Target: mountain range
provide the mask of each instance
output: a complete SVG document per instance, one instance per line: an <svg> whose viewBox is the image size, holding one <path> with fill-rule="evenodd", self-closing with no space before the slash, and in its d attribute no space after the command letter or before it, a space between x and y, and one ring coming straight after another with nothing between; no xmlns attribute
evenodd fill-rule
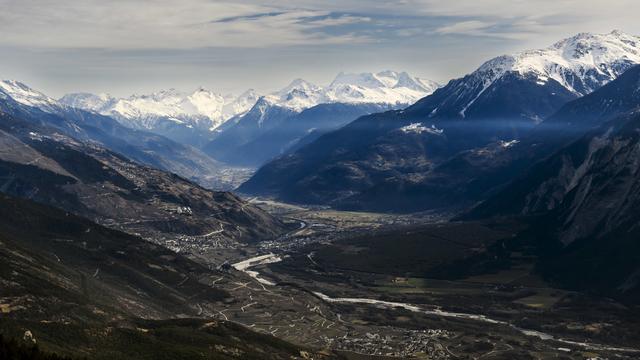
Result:
<svg viewBox="0 0 640 360"><path fill-rule="evenodd" d="M639 352L634 331L640 296L640 45L640 38L615 31L607 34L582 33L545 48L492 58L471 73L442 86L398 72L339 74L329 86L317 86L299 78L280 91L262 96L251 90L238 97L219 95L201 88L190 94L172 90L117 99L108 95L69 94L58 101L17 81L0 81L0 330L30 347L36 341L55 354L101 358L340 359L384 358L403 354L444 358L483 353L474 357L526 358L530 351L537 356L596 357L609 353L631 358ZM236 191L268 199L249 202L230 192L212 190L226 166L262 167ZM271 202L271 198L288 203L318 205L307 208ZM368 213L325 211L325 207ZM372 212L413 213L408 216Z"/></svg>
<svg viewBox="0 0 640 360"><path fill-rule="evenodd" d="M35 124L27 120L0 112L0 176L2 180L0 190L4 193L50 205L88 218L96 222L137 233L136 224L144 223L147 229L153 229L146 237L157 239L174 237L180 234L200 235L215 232L216 237L238 242L251 241L255 239L275 237L285 230L284 225L274 218L229 193L210 191L174 174L139 164L126 158L95 143L79 141L66 135L58 133L56 128L42 124Z"/></svg>
<svg viewBox="0 0 640 360"><path fill-rule="evenodd" d="M137 162L177 174L209 187L224 187L218 181L215 176L222 167L219 163L193 147L181 144L165 137L146 131L128 128L110 117L83 110L65 105L20 82L4 80L0 82L0 111L35 124L41 124L54 128L61 133L82 142L95 142L106 148L121 154Z"/></svg>
<svg viewBox="0 0 640 360"><path fill-rule="evenodd" d="M253 90L248 90L239 96L221 95L201 87L190 94L171 89L146 95L133 95L127 98L118 98L105 94L74 93L63 96L59 101L66 105L113 117L124 125L134 129L148 130L168 137L184 144L202 147L209 140L217 136L220 127L229 120L235 118L232 122L239 122L238 118L261 103L284 108L297 113L319 104L329 103L409 105L433 91L438 85L432 81L415 78L404 72L385 71L377 73L348 74L340 73L329 86L323 87L315 85L298 78L281 90L261 96Z"/></svg>
<svg viewBox="0 0 640 360"><path fill-rule="evenodd" d="M106 228L58 209L0 194L0 274L2 278L0 284L2 316L0 320L0 353L4 359L127 359L154 358L189 359L198 358L221 359L264 359L266 353L270 359L302 358L300 354L316 359L342 359L346 358L330 351L317 352L304 346L292 344L230 321L213 319L222 304L235 301L231 293L213 285L230 274L211 269L180 254L132 235ZM29 333L30 337L18 343L24 348L22 356L8 351L4 342L16 335ZM39 349L45 349L58 355L39 355Z"/></svg>
<svg viewBox="0 0 640 360"><path fill-rule="evenodd" d="M314 140L322 134L339 128L361 116L391 109L402 108L431 93L438 87L437 83L412 77L405 72L384 71L377 73L345 74L341 72L328 87L319 87L300 79L294 81L284 89L274 94L261 98L252 109L243 116L232 119L224 125L212 141L202 149L214 158L229 164L256 167L274 158Z"/></svg>
<svg viewBox="0 0 640 360"><path fill-rule="evenodd" d="M253 195L272 196L289 202L331 205L339 208L389 211L415 211L451 206L453 202L440 192L450 179L432 172L439 166L463 153L490 153L510 148L532 132L544 119L549 117L567 103L589 93L616 78L634 65L640 63L640 38L616 31L606 34L582 34L560 41L545 49L524 51L518 54L501 56L488 61L471 74L454 80L405 109L363 116L338 130L327 134L292 153L286 154L263 166L253 177L240 187L239 191ZM449 163L454 172L466 173L467 167Z"/></svg>
<svg viewBox="0 0 640 360"><path fill-rule="evenodd" d="M590 94L565 104L561 109L542 123L528 135L517 142L504 143L493 143L488 146L462 152L442 163L430 172L431 184L435 184L435 179L440 179L439 183L431 189L427 187L421 188L425 193L438 194L442 202L446 198L450 201L472 203L485 199L513 180L534 163L549 156L563 146L577 139L592 128L597 127L609 120L634 109L640 104L637 88L640 81L640 66L634 66L614 80Z"/></svg>
<svg viewBox="0 0 640 360"><path fill-rule="evenodd" d="M133 95L127 98L116 98L106 94L97 95L86 93L77 93L64 95L59 101L65 105L90 111L115 118L122 124L130 128L151 131L168 137L182 143L196 146L201 145L207 140L210 133L227 120L250 109L259 97L253 90L249 90L237 97L229 95L223 96L201 87L190 93L183 93L173 89L157 92L147 95Z"/></svg>

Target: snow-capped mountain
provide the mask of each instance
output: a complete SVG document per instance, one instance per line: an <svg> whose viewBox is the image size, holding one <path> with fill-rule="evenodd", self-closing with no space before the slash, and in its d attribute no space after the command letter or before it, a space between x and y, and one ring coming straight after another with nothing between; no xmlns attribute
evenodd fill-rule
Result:
<svg viewBox="0 0 640 360"><path fill-rule="evenodd" d="M439 85L433 81L416 78L405 72L398 72L386 70L378 73L338 74L330 85L323 87L315 85L301 79L297 79L281 90L263 97L268 103L290 109L298 112L319 104L335 103L352 104L406 105L412 104L418 100L432 93Z"/></svg>
<svg viewBox="0 0 640 360"><path fill-rule="evenodd" d="M97 95L89 93L75 93L73 94L68 94L59 100L61 104L62 103L69 106L99 113L101 110L114 105L117 99L113 97L108 94L99 94Z"/></svg>
<svg viewBox="0 0 640 360"><path fill-rule="evenodd" d="M296 79L283 89L260 98L252 108L244 116L235 117L220 128L220 132L203 149L214 158L230 164L245 166L256 166L324 133L334 130L354 120L363 115L406 107L423 97L432 93L439 86L435 82L415 78L404 72L384 71L378 73L340 74L327 86L318 86L301 79Z"/></svg>
<svg viewBox="0 0 640 360"><path fill-rule="evenodd" d="M205 130L213 130L225 121L234 116L245 112L252 107L258 97L252 89L237 97L220 95L200 87L192 93L183 93L173 89L165 90L146 95L133 95L127 98L114 98L107 94L96 95L81 93L65 95L60 101L67 105L80 108L115 117L122 123L133 128L152 130L160 126L162 122L169 121Z"/></svg>
<svg viewBox="0 0 640 360"><path fill-rule="evenodd" d="M536 74L539 82L544 83L552 79L571 91L581 96L590 93L618 76L627 69L630 63L636 64L640 62L640 37L626 34L619 31L614 31L607 34L601 34L581 33L575 36L560 41L545 49L525 51L515 55L499 57L491 60L477 70L481 73L491 73L495 76L501 76L505 73L510 71L522 74Z"/></svg>
<svg viewBox="0 0 640 360"><path fill-rule="evenodd" d="M280 90L263 97L262 101L259 105L262 107L272 105L283 107L295 111L300 111L323 102L323 89L316 85L308 82L302 79L295 79L287 86Z"/></svg>
<svg viewBox="0 0 640 360"><path fill-rule="evenodd" d="M178 174L186 178L191 178L207 186L215 185L210 179L218 170L219 164L195 148L180 144L165 137L146 131L129 128L110 117L66 105L20 82L11 80L2 80L0 84L0 112L56 132L82 142L97 144L140 163ZM88 104L98 104L109 101L108 97L86 95L76 98Z"/></svg>
<svg viewBox="0 0 640 360"><path fill-rule="evenodd" d="M527 50L516 54L499 56L486 62L475 71L461 79L453 80L431 99L425 99L422 105L415 108L430 109L429 117L459 117L463 118L485 116L488 111L496 111L496 104L492 102L497 94L502 95L500 90L510 86L512 95L517 97L516 87L521 91L530 92L545 88L549 89L542 98L537 99L544 106L537 106L538 110L525 113L523 117L540 118L550 113L544 110L545 104L552 104L563 97L576 97L585 95L614 79L634 64L640 63L640 37L627 34L617 31L605 34L582 33L560 41L545 49Z"/></svg>
<svg viewBox="0 0 640 360"><path fill-rule="evenodd" d="M473 164L465 162L467 157L456 163L448 163L457 175L449 178L433 171L460 153L486 148L490 145L522 140L542 121L552 115L567 103L603 86L640 62L640 38L617 31L605 34L580 34L558 42L545 49L524 51L491 59L470 74L451 81L406 109L364 116L320 138L295 152L282 156L263 166L240 190L248 194L273 196L286 201L336 206L352 209L407 211L422 210L452 205L450 199L467 196L460 186L447 188L447 184L460 177L474 171ZM363 78L359 84L376 85L375 79ZM470 182L469 188L484 186ZM495 161L485 156L482 161Z"/></svg>
<svg viewBox="0 0 640 360"><path fill-rule="evenodd" d="M116 98L106 94L95 95L84 93L67 94L59 101L66 105L113 117L127 127L151 131L185 144L201 147L235 124L241 121L245 114L252 113L247 119L258 120L257 127L261 127L267 113L298 113L320 104L374 104L384 106L406 106L431 93L439 86L434 82L413 77L405 72L384 71L377 73L345 74L341 72L329 86L318 86L298 78L282 89L260 97L254 90L249 90L237 97L229 95L223 96L201 87L192 93L184 93L173 89L161 91L146 95L133 95L127 98ZM281 111L271 112L267 109L277 106ZM224 124L232 119L231 124Z"/></svg>
<svg viewBox="0 0 640 360"><path fill-rule="evenodd" d="M23 105L35 107L47 112L54 112L61 106L57 101L38 91L33 89L18 81L12 80L2 80L0 83L0 98L5 99L9 98Z"/></svg>
<svg viewBox="0 0 640 360"><path fill-rule="evenodd" d="M83 109L114 117L127 126L140 129L155 130L164 120L191 127L213 131L230 118L243 114L255 105L260 96L253 90L249 90L237 97L229 95L223 96L202 87L191 93L185 93L172 89L159 91L148 95L133 95L127 98L115 98L107 94L96 95L84 93L67 94L59 100L66 105ZM264 100L267 104L280 106L298 112L322 103L359 103L409 105L434 91L439 86L434 82L413 77L405 72L384 71L377 73L348 74L340 73L330 85L323 87L312 84L302 79L296 79L283 89L264 96Z"/></svg>

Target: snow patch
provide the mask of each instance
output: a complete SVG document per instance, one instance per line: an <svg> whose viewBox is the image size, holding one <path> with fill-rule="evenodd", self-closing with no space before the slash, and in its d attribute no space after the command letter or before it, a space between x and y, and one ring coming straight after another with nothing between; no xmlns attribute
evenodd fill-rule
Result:
<svg viewBox="0 0 640 360"><path fill-rule="evenodd" d="M431 127L424 126L422 123L413 123L411 124L400 128L401 131L405 133L418 133L416 134L428 133L436 135L441 135L445 132L443 131L445 130L436 128L432 123Z"/></svg>
<svg viewBox="0 0 640 360"><path fill-rule="evenodd" d="M509 148L519 143L520 141L515 139L514 140L506 141L499 141L500 146L504 148Z"/></svg>

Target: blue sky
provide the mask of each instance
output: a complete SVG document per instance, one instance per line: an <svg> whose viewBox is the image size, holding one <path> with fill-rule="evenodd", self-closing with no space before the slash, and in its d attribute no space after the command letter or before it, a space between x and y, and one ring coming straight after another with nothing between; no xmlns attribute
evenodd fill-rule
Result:
<svg viewBox="0 0 640 360"><path fill-rule="evenodd" d="M539 0L535 1L507 0L458 0L454 1L418 0L269 1L155 0L0 0L0 77L20 80L55 96L74 91L107 92L122 96L172 87L187 90L202 86L221 92L239 93L251 87L263 92L276 89L299 77L325 85L339 72L377 71L386 69L405 70L415 75L441 82L466 74L491 57L524 49L548 46L555 41L579 32L608 32L615 29L640 35L640 24L637 20L640 6L636 0Z"/></svg>

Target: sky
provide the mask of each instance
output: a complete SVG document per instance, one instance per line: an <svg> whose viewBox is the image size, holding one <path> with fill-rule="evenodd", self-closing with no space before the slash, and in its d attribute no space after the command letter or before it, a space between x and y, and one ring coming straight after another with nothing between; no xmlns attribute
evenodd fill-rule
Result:
<svg viewBox="0 0 640 360"><path fill-rule="evenodd" d="M492 57L531 48L546 47L558 40L583 32L605 33L616 29L640 36L640 2L636 0L384 0L305 0L271 1L238 0L232 1L194 0L0 0L0 78L19 80L54 97L73 92L109 93L116 96L146 93L169 88L189 91L201 86L222 93L238 94L250 88L264 93L282 88L296 77L326 86L339 72L359 72L387 70L406 71L413 75L442 83L470 72Z"/></svg>

